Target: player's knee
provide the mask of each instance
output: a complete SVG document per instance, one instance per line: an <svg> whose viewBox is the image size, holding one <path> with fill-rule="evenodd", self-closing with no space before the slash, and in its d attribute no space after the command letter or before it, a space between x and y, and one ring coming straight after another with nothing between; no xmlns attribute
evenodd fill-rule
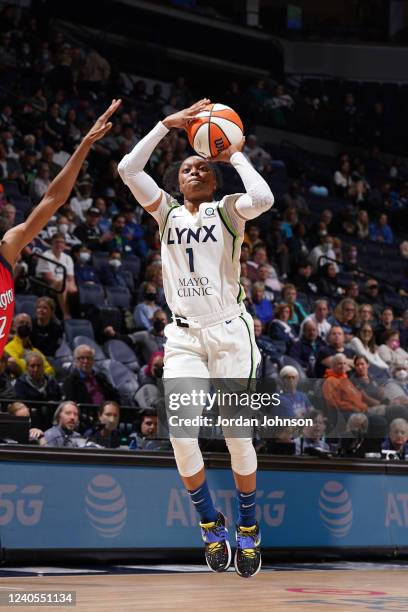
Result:
<svg viewBox="0 0 408 612"><path fill-rule="evenodd" d="M171 437L171 441L179 474L184 477L190 477L194 475L204 467L204 463L197 439L189 438L179 438Z"/></svg>
<svg viewBox="0 0 408 612"><path fill-rule="evenodd" d="M231 456L231 466L233 471L238 474L244 476L254 473L257 468L257 455L251 438L226 438L226 443Z"/></svg>
<svg viewBox="0 0 408 612"><path fill-rule="evenodd" d="M117 167L118 171L119 174L123 181L125 181L126 175L128 155L125 155L119 163Z"/></svg>

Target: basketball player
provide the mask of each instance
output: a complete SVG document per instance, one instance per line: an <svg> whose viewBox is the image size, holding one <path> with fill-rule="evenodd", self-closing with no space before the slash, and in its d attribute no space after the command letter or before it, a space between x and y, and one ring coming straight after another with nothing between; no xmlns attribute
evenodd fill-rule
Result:
<svg viewBox="0 0 408 612"><path fill-rule="evenodd" d="M210 163L199 156L192 156L182 162L178 175L180 192L185 196L183 206L161 189L143 170L154 149L171 128L187 128L191 121L211 101L203 99L190 107L167 117L152 129L119 164L119 174L136 199L158 221L161 237L161 252L166 299L173 314L173 322L166 327L164 379L191 378L246 379L254 377L261 358L254 339L253 321L243 305L244 293L239 283L240 271L240 251L246 221L255 218L272 207L274 199L269 186L241 153L245 140L224 150L215 160L233 164L242 180L247 193L224 196L220 201L214 201L217 179ZM177 467L186 488L199 514L207 564L214 571L225 571L230 564L231 556L224 516L214 508L205 476L203 460L197 439L171 436ZM257 460L251 437L228 437L224 431L237 490L239 516L236 528L237 549L234 566L240 576L249 577L258 572L261 566L260 531L255 517Z"/></svg>
<svg viewBox="0 0 408 612"><path fill-rule="evenodd" d="M12 323L14 308L14 290L13 267L22 249L35 238L61 206L66 202L72 190L82 165L94 142L104 137L113 125L107 121L121 104L121 100L113 100L109 108L99 118L80 144L59 174L53 180L42 199L24 222L7 231L0 243L0 357L3 353L4 347L8 340L9 331Z"/></svg>

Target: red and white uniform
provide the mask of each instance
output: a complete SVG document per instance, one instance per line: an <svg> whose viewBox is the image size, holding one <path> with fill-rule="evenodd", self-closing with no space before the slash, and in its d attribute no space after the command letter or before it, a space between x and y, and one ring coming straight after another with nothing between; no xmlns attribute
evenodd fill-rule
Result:
<svg viewBox="0 0 408 612"><path fill-rule="evenodd" d="M9 333L13 318L15 301L14 298L14 281L12 267L0 254L0 358L3 354L5 345L6 345L9 339Z"/></svg>

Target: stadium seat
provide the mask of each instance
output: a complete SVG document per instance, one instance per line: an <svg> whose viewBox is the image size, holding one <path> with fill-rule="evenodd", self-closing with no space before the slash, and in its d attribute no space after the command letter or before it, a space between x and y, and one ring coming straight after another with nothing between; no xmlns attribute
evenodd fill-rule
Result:
<svg viewBox="0 0 408 612"><path fill-rule="evenodd" d="M64 321L64 329L66 337L67 342L71 347L75 337L82 335L92 339L93 341L95 338L93 328L91 324L88 320L84 319L69 319Z"/></svg>
<svg viewBox="0 0 408 612"><path fill-rule="evenodd" d="M139 371L140 365L136 356L133 350L124 342L116 339L112 339L105 343L104 347L107 355L111 359L117 361L123 364L127 367L134 372Z"/></svg>
<svg viewBox="0 0 408 612"><path fill-rule="evenodd" d="M130 271L135 279L139 277L141 269L141 262L139 257L135 255L125 255L122 260L122 269Z"/></svg>
<svg viewBox="0 0 408 612"><path fill-rule="evenodd" d="M128 270L123 270L123 275L125 279L128 288L132 295L135 291L135 281L132 272Z"/></svg>
<svg viewBox="0 0 408 612"><path fill-rule="evenodd" d="M99 364L99 369L105 373L113 387L117 389L120 395L121 402L125 405L135 405L134 398L139 385L137 377L128 367L117 361L111 359L107 359Z"/></svg>
<svg viewBox="0 0 408 612"><path fill-rule="evenodd" d="M67 371L71 366L73 362L73 354L71 349L66 340L63 341L56 351L54 358L57 367L57 371Z"/></svg>
<svg viewBox="0 0 408 612"><path fill-rule="evenodd" d="M125 310L130 308L131 296L129 290L125 287L106 287L106 295L108 304L114 307L121 308Z"/></svg>
<svg viewBox="0 0 408 612"><path fill-rule="evenodd" d="M102 285L96 284L81 284L78 286L79 294L79 300L81 305L89 305L98 306L103 305L105 301L105 297L104 292Z"/></svg>
<svg viewBox="0 0 408 612"><path fill-rule="evenodd" d="M15 299L15 314L26 313L33 317L35 316L36 307L36 303L38 299L38 295L28 294L16 294Z"/></svg>
<svg viewBox="0 0 408 612"><path fill-rule="evenodd" d="M108 258L109 256L107 252L99 251L94 251L92 255L92 262L94 267L98 270L104 265L108 263Z"/></svg>
<svg viewBox="0 0 408 612"><path fill-rule="evenodd" d="M72 344L72 348L75 349L78 345L86 344L95 350L95 362L100 362L105 361L106 357L103 351L99 345L92 339L87 336L79 335L73 339Z"/></svg>

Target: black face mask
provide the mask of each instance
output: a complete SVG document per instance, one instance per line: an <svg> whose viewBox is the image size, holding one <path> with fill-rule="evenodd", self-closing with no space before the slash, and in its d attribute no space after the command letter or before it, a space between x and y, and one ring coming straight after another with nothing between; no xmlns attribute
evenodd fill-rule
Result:
<svg viewBox="0 0 408 612"><path fill-rule="evenodd" d="M21 324L17 329L17 335L21 338L25 338L29 337L31 333L31 329L29 325L27 324Z"/></svg>
<svg viewBox="0 0 408 612"><path fill-rule="evenodd" d="M163 376L164 367L162 366L157 366L153 369L153 373L156 378L162 378Z"/></svg>
<svg viewBox="0 0 408 612"><path fill-rule="evenodd" d="M155 301L156 297L156 293L150 292L146 293L145 294L145 299L149 301Z"/></svg>
<svg viewBox="0 0 408 612"><path fill-rule="evenodd" d="M157 332L161 332L165 328L165 324L163 321L159 320L154 320L153 325L154 330Z"/></svg>

